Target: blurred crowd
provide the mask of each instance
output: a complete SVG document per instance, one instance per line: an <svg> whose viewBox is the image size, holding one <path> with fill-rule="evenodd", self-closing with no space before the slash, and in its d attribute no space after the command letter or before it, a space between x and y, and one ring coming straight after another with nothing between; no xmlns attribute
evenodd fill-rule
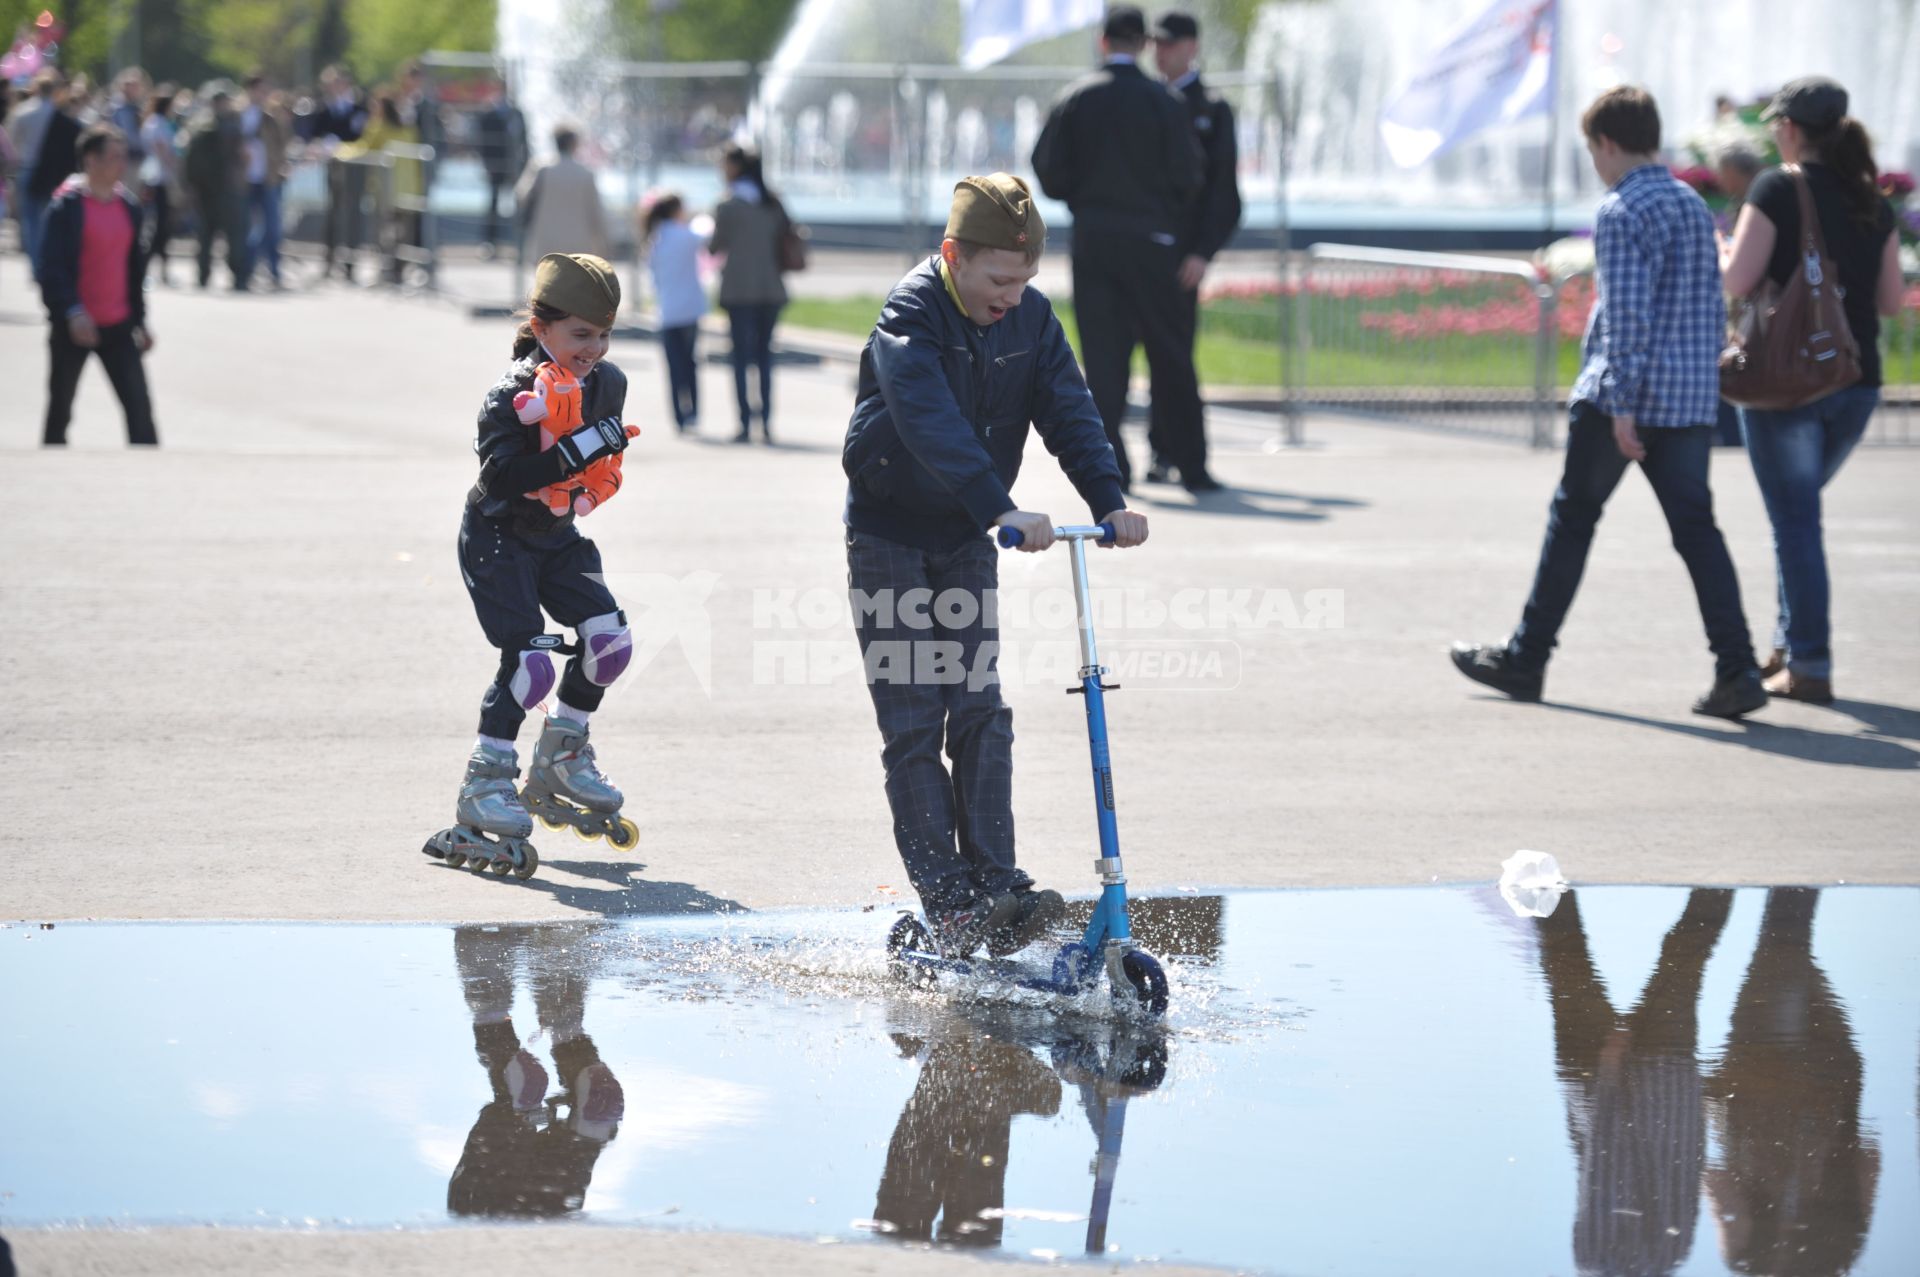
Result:
<svg viewBox="0 0 1920 1277"><path fill-rule="evenodd" d="M286 223L284 187L302 163L326 164L328 196L324 224L327 269L352 277L354 256L369 236L390 249L388 271L397 278L406 245L418 245L429 155L446 137L440 104L421 65L409 63L392 82L367 93L344 66L328 66L313 87L285 88L258 71L238 82L214 79L196 88L152 81L140 67L124 68L104 84L44 66L27 83L10 85L0 103L0 210L17 222L21 250L31 261L37 250L47 209L59 187L78 171L77 140L94 124L111 124L127 143L129 166L123 183L145 208L144 231L153 279L172 285L173 244L182 238L193 243L194 281L203 289L215 284L216 263L223 259L232 290L285 287L280 250ZM370 169L383 169L383 180L368 182Z"/></svg>

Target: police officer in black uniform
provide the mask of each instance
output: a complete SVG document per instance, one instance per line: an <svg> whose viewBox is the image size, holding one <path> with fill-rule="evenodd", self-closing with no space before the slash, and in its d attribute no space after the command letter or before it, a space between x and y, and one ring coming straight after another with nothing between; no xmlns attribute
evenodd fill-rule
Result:
<svg viewBox="0 0 1920 1277"><path fill-rule="evenodd" d="M1136 6L1117 6L1108 12L1101 42L1104 66L1069 87L1052 108L1031 159L1044 193L1069 205L1073 215L1072 280L1086 379L1126 485L1132 475L1121 435L1132 354L1136 344L1145 344L1158 412L1165 405L1168 438L1185 442L1199 437L1199 394L1191 357L1191 327L1179 282L1180 243L1189 205L1202 184L1202 162L1187 108L1168 88L1145 75L1136 62L1146 43L1146 18ZM1168 457L1176 465L1194 464L1183 452Z"/></svg>
<svg viewBox="0 0 1920 1277"><path fill-rule="evenodd" d="M1198 290L1211 259L1230 241L1242 218L1242 203L1237 180L1237 144L1232 107L1202 84L1196 64L1199 50L1199 24L1191 14L1169 10L1154 25L1154 60L1163 79L1185 102L1203 158L1204 175L1200 191L1188 207L1180 238L1178 277L1183 308L1180 313L1189 360L1197 332ZM1203 406L1196 398L1189 413L1167 412L1159 386L1155 385L1149 434L1154 460L1147 476L1148 482L1169 482L1177 476L1192 491L1210 491L1220 486L1207 472ZM1190 438L1177 433L1190 426Z"/></svg>

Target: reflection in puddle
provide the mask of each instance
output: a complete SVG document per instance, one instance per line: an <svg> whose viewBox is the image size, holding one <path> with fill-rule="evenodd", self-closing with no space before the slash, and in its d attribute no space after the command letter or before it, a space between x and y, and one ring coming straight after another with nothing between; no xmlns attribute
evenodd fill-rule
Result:
<svg viewBox="0 0 1920 1277"><path fill-rule="evenodd" d="M65 1222L380 1225L558 1217L758 1231L880 1245L1208 1262L1276 1272L1913 1273L1920 1270L1920 1162L1880 1151L1916 1147L1914 1042L1920 1029L1920 890L1580 888L1546 919L1515 918L1491 890L1260 892L1136 901L1135 930L1170 963L1174 1004L1163 1027L1114 1020L1100 999L1069 1003L990 984L914 993L887 979L883 912L788 913L609 924L439 927L170 925L1 928L0 1228Z"/></svg>

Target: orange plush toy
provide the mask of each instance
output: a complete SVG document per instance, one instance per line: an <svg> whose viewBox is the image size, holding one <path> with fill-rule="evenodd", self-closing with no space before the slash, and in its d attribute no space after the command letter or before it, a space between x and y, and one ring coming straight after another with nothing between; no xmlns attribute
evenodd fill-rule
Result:
<svg viewBox="0 0 1920 1277"><path fill-rule="evenodd" d="M515 412L522 424L539 426L541 452L551 449L559 438L583 425L580 381L570 372L550 362L543 362L536 371L533 389L516 394L514 401ZM557 516L584 516L612 497L622 487L621 454L616 453L593 460L586 469L559 482L527 494ZM628 424L626 431L628 438L638 437L639 428Z"/></svg>

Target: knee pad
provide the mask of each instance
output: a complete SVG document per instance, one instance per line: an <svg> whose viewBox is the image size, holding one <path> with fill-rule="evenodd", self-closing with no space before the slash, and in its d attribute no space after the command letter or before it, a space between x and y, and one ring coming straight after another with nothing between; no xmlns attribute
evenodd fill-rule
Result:
<svg viewBox="0 0 1920 1277"><path fill-rule="evenodd" d="M616 612L588 619L578 626L582 671L590 683L603 688L612 684L627 668L632 654L631 634L625 622L624 611Z"/></svg>
<svg viewBox="0 0 1920 1277"><path fill-rule="evenodd" d="M501 681L516 703L523 709L530 710L545 700L556 684L557 677L551 656L543 649L527 648L517 651L503 652Z"/></svg>

